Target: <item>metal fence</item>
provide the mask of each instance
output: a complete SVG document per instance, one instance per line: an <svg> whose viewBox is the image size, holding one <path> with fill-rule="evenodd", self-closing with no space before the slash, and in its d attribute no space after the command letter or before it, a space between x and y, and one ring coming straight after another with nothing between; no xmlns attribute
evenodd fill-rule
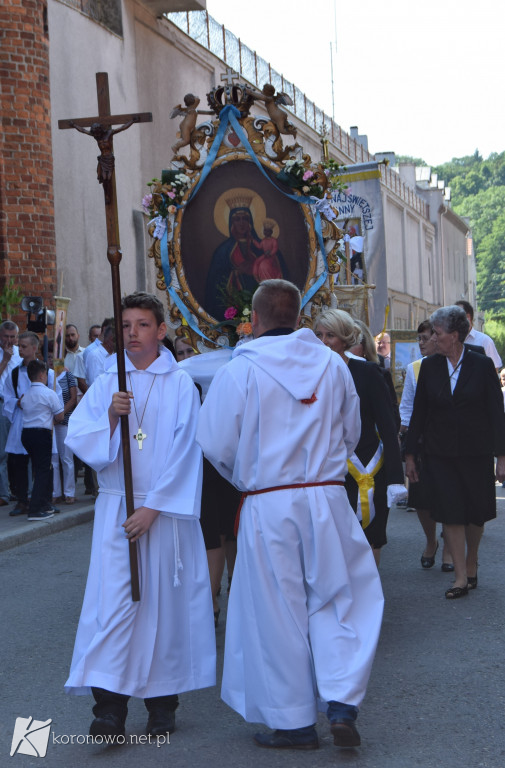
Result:
<svg viewBox="0 0 505 768"><path fill-rule="evenodd" d="M207 11L171 12L165 16L181 30L216 56L247 80L260 89L266 82L274 85L277 91L282 91L288 94L294 103L292 107L285 108L321 135L324 131L328 139L354 163L366 162L375 159L372 155L337 124L296 86L272 68L270 64L247 46L243 44L241 40L210 16ZM382 182L393 192L424 217L428 218L428 207L424 200L416 194L415 190L405 184L397 173L381 165Z"/></svg>

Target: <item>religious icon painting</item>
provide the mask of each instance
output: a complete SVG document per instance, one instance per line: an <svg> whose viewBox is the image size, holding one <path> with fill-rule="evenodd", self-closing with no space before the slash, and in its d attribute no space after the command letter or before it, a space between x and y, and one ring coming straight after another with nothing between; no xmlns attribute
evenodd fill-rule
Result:
<svg viewBox="0 0 505 768"><path fill-rule="evenodd" d="M218 346L233 346L239 337L250 333L250 306L253 293L262 281L274 278L288 279L298 286L302 294L302 324L311 327L314 315L332 301L333 275L340 270L337 255L343 234L336 224L338 212L332 202L331 193L342 188L336 161L314 163L297 142L285 146L281 135L287 134L293 142L297 133L277 103L263 115L249 115L249 109L261 98L248 84L231 82L239 77L229 72L226 85L216 86L206 97L212 112L199 109L200 99L192 93L170 115L183 117L170 168L149 184L151 191L142 201L144 211L150 218L148 226L154 241L149 253L158 267L157 286L168 293L169 313L168 323L176 332L190 337L192 345L202 351ZM197 125L198 115L214 114L215 118Z"/></svg>
<svg viewBox="0 0 505 768"><path fill-rule="evenodd" d="M228 305L226 296L235 291L247 291L252 294L261 281L271 278L283 278L291 280L303 291L309 270L309 242L305 216L300 205L279 193L275 187L265 179L254 164L236 160L217 167L207 178L198 194L188 205L181 223L180 256L187 282L196 301L217 321L222 321Z"/></svg>

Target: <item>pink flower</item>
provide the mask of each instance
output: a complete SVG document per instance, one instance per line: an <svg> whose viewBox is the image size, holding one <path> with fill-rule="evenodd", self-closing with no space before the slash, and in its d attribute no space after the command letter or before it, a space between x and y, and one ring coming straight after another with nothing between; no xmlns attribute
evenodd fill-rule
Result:
<svg viewBox="0 0 505 768"><path fill-rule="evenodd" d="M224 315L225 319L230 319L234 318L237 314L237 309L234 307L230 307L225 310Z"/></svg>
<svg viewBox="0 0 505 768"><path fill-rule="evenodd" d="M305 181L312 178L314 175L314 174L311 170L307 170L303 175L303 180Z"/></svg>
<svg viewBox="0 0 505 768"><path fill-rule="evenodd" d="M153 200L152 194L145 194L142 200L142 206L144 210L145 213L150 213L150 207L152 203L152 198Z"/></svg>
<svg viewBox="0 0 505 768"><path fill-rule="evenodd" d="M175 192L171 191L168 191L167 194L170 199L174 199L176 195L175 196Z"/></svg>

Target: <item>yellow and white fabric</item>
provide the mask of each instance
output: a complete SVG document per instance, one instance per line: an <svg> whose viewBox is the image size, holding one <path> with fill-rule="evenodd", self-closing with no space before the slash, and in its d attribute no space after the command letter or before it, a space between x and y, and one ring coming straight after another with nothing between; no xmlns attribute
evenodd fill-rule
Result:
<svg viewBox="0 0 505 768"><path fill-rule="evenodd" d="M364 530L371 523L375 516L374 497L375 482L374 479L384 463L382 442L380 442L376 452L366 468L354 452L347 464L349 473L357 483L358 487L358 494L356 515Z"/></svg>

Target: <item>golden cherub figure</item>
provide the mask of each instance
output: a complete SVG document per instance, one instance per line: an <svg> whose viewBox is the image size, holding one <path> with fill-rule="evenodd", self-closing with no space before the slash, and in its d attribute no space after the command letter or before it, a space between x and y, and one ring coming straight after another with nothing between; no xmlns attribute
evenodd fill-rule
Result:
<svg viewBox="0 0 505 768"><path fill-rule="evenodd" d="M211 111L199 110L197 108L200 102L199 98L188 92L184 97L184 107L180 104L173 108L170 117L172 119L178 116L184 116L184 119L180 122L179 131L180 138L172 147L173 152L177 153L179 149L189 144L191 139L191 135L196 126L197 118L199 114L215 114Z"/></svg>
<svg viewBox="0 0 505 768"><path fill-rule="evenodd" d="M276 93L273 85L269 84L265 84L262 89L261 93L248 90L254 100L263 101L270 119L275 124L280 134L292 135L296 137L297 130L294 125L289 122L287 113L280 109L279 105L293 105L293 102L289 95L283 92Z"/></svg>

